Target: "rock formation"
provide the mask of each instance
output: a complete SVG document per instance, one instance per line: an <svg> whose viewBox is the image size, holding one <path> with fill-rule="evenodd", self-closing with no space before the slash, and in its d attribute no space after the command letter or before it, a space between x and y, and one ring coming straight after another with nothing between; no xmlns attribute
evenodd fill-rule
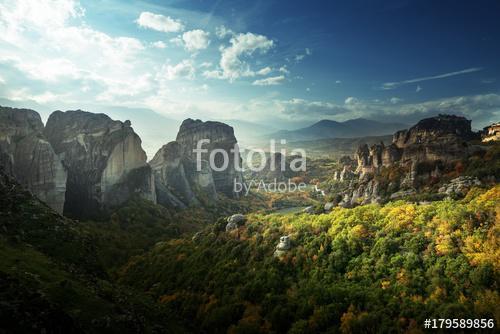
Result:
<svg viewBox="0 0 500 334"><path fill-rule="evenodd" d="M0 164L7 174L14 176L18 182L25 186L36 196L55 210L62 214L64 204L66 188L66 172L51 146L43 134L43 124L39 114L32 110L0 107Z"/></svg>
<svg viewBox="0 0 500 334"><path fill-rule="evenodd" d="M230 126L219 122L203 122L199 120L186 119L182 124L177 135L177 140L164 145L155 155L150 164L155 176L155 183L158 203L167 206L184 208L189 206L210 205L214 204L218 198L218 192L230 197L236 198L240 195L234 191L234 181L242 182L242 172L237 170L236 165L241 166L241 160L238 151L235 155L233 150L237 143L233 130ZM200 140L206 140L200 147L207 152L201 152L199 161L195 150ZM215 169L211 168L210 158L211 154Z"/></svg>
<svg viewBox="0 0 500 334"><path fill-rule="evenodd" d="M208 151L200 155L203 161L210 162L210 156L212 155L215 168L211 168L216 190L224 194L229 197L235 198L239 198L239 193L234 191L234 182L242 182L243 177L241 172L242 162L239 152L233 152L237 145L237 141L235 137L233 128L223 123L210 121L204 122L200 120L186 119L181 125L176 140L180 145L183 156L187 157L196 163L197 155L195 151L200 140L207 140L209 141L200 146ZM227 167L223 168L225 161L222 151L227 154Z"/></svg>
<svg viewBox="0 0 500 334"><path fill-rule="evenodd" d="M64 212L70 216L81 218L95 216L103 207L120 204L136 193L150 200L155 200L154 183L151 178L151 171L146 164L146 155L141 146L141 140L131 127L130 122L115 121L103 114L95 114L78 110L65 112L56 111L50 115L44 133L54 150L59 156L68 174L66 189L66 197ZM130 178L128 173L138 168L143 168Z"/></svg>
<svg viewBox="0 0 500 334"><path fill-rule="evenodd" d="M449 196L464 196L472 187L476 186L480 186L483 184L477 178L468 176L461 176L451 180L449 183L448 183L439 188L438 192L445 194Z"/></svg>
<svg viewBox="0 0 500 334"><path fill-rule="evenodd" d="M500 141L500 122L496 122L498 123L491 124L490 126L484 128L482 132L482 142Z"/></svg>
<svg viewBox="0 0 500 334"><path fill-rule="evenodd" d="M398 195L389 198L394 199L415 193L415 188L428 183L430 179L436 179L441 176L443 170L450 169L454 164L470 155L476 148L469 144L470 140L477 139L478 135L471 130L471 121L459 116L447 115L440 115L435 117L424 119L409 129L396 132L393 137L393 141L391 145L386 146L382 143L370 146L363 145L358 148L356 155L358 180L343 193L343 199L339 205L349 207L359 204L378 203L383 200L381 194L386 193L387 189L382 189L380 174L383 168L398 168L403 173L397 184L384 182L384 187L389 188ZM336 174L334 179L341 179L340 174Z"/></svg>
<svg viewBox="0 0 500 334"><path fill-rule="evenodd" d="M276 247L274 254L275 257L280 257L284 255L287 251L291 249L291 245L290 238L289 236L282 236L277 246Z"/></svg>
<svg viewBox="0 0 500 334"><path fill-rule="evenodd" d="M212 204L216 201L217 197L216 189L211 170L206 161L202 162L200 171L196 171L196 162L192 160L189 156L185 155L181 146L176 140L163 146L155 155L150 164L155 176L155 181L158 203L166 206L184 208L188 206L197 206L201 204Z"/></svg>
<svg viewBox="0 0 500 334"><path fill-rule="evenodd" d="M356 175L353 171L355 164L356 166L356 161L352 160L349 156L343 156L340 160L339 158L339 163L342 169L334 172L334 180L343 182L344 181L353 180L356 176Z"/></svg>
<svg viewBox="0 0 500 334"><path fill-rule="evenodd" d="M377 172L382 166L390 167L397 163L407 168L412 172L418 174L418 167L420 163L434 163L437 167L437 163L446 164L463 158L469 154L470 149L467 141L477 138L477 134L471 131L471 121L459 116L447 115L441 115L422 120L409 129L396 132L393 137L393 143L386 147L383 143L372 146L369 150L366 145L359 148L356 154L357 155L358 167L357 172L363 174ZM414 181L414 177L409 177Z"/></svg>

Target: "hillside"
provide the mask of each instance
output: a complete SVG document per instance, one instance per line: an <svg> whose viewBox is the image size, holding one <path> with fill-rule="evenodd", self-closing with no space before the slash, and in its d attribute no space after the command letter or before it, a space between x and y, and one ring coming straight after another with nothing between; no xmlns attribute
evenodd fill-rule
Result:
<svg viewBox="0 0 500 334"><path fill-rule="evenodd" d="M322 120L310 126L294 130L284 130L273 133L267 136L268 138L283 139L290 141L299 141L320 139L329 138L351 138L371 136L389 135L396 131L407 128L407 124L395 123L386 123L361 118L340 122L329 120Z"/></svg>
<svg viewBox="0 0 500 334"><path fill-rule="evenodd" d="M365 144L369 146L383 142L387 144L391 142L393 136L389 135L382 136L364 136L356 138L330 138L311 140L289 142L287 145L287 149L291 151L296 148L301 148L305 150L309 158L317 158L328 157L334 159L338 159L344 155L354 156L355 153L358 147Z"/></svg>
<svg viewBox="0 0 500 334"><path fill-rule="evenodd" d="M150 332L154 330L182 330L169 315L160 315L158 308L146 297L135 294L128 289L122 289L110 280L103 256L103 246L111 251L115 245L111 236L107 236L107 244L101 243L95 238L104 236L103 232L89 229L81 224L63 217L35 198L8 176L0 172L0 275L0 328L7 333L79 333L90 332L125 333ZM141 227L141 238L147 238L147 227ZM123 231L120 236L123 242L133 239L131 234L126 239ZM136 249L142 245L135 243ZM127 249L121 249L122 255Z"/></svg>
<svg viewBox="0 0 500 334"><path fill-rule="evenodd" d="M427 205L412 204L401 201L382 206L368 205L350 209L337 208L327 214L249 215L247 222L236 230L225 232L221 223L207 228L194 239L181 239L160 243L149 253L133 259L123 269L120 281L152 296L160 304L172 310L195 325L196 331L242 333L272 332L279 333L339 332L344 333L377 332L420 332L425 318L480 318L500 320L499 270L498 234L500 230L500 186L487 190L474 188L464 200L437 201ZM290 248L277 257L273 254L281 236L290 236Z"/></svg>

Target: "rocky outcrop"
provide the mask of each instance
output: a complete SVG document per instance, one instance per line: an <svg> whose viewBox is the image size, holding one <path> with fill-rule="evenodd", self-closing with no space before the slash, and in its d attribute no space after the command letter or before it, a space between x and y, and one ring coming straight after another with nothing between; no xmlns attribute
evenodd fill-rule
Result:
<svg viewBox="0 0 500 334"><path fill-rule="evenodd" d="M44 127L39 114L32 110L0 107L0 164L6 173L16 178L18 182L25 186L41 200L60 213L63 211L66 189L66 172L50 144L42 133Z"/></svg>
<svg viewBox="0 0 500 334"><path fill-rule="evenodd" d="M183 162L183 158L180 146L177 142L172 142L165 145L156 153L154 157L149 163L154 172L158 196L158 203L167 206L186 206L182 203L191 204L198 204L199 203L194 194L187 178Z"/></svg>
<svg viewBox="0 0 500 334"><path fill-rule="evenodd" d="M465 176L461 176L451 180L449 183L448 183L439 188L438 192L450 196L462 196L466 195L471 188L475 186L481 186L482 184L480 180L474 177Z"/></svg>
<svg viewBox="0 0 500 334"><path fill-rule="evenodd" d="M396 132L393 137L393 143L386 147L383 143L374 145L370 149L365 145L359 148L356 154L358 163L357 172L363 175L367 173L376 173L382 166L390 167L396 164L406 167L412 173L417 173L409 179L414 179L418 176L420 163L440 163L441 165L462 159L468 155L471 149L466 141L477 138L477 134L471 131L471 121L459 116L447 115L440 115L435 117L424 119L409 129Z"/></svg>
<svg viewBox="0 0 500 334"><path fill-rule="evenodd" d="M414 126L409 129L396 132L393 137L393 143L400 148L405 148L411 145L418 144L434 144L439 137L439 142L448 141L455 141L458 139L462 141L467 141L477 138L477 134L471 130L471 121L461 116L449 115L440 115L438 116L425 119L420 121Z"/></svg>
<svg viewBox="0 0 500 334"><path fill-rule="evenodd" d="M218 198L218 194L221 193L234 198L240 195L234 191L234 181L242 182L242 172L237 170L237 166L241 167L241 159L238 151L235 155L233 150L237 143L232 127L219 122L203 122L199 120L186 119L182 124L177 135L177 140L164 145L149 163L155 176L155 183L158 203L163 205L183 208L191 206L203 206L215 204ZM196 152L197 147L205 150L198 156ZM213 161L209 161L211 156Z"/></svg>
<svg viewBox="0 0 500 334"><path fill-rule="evenodd" d="M210 156L213 157L214 168L211 168L216 190L224 194L229 197L238 198L240 194L234 190L234 182L242 182L243 179L241 170L242 162L239 152L233 152L237 145L237 141L235 137L233 128L223 123L210 121L204 122L200 120L186 119L181 125L176 140L179 143L183 156L188 158L192 161L196 162L197 154L195 150L198 144L201 140L208 140L200 147L208 151L201 153L201 158L204 163L210 162ZM223 151L227 154L225 161ZM227 162L227 166L223 165Z"/></svg>
<svg viewBox="0 0 500 334"><path fill-rule="evenodd" d="M50 115L44 133L54 150L59 156L68 174L66 189L66 199L64 209L65 214L74 217L83 218L95 216L103 207L120 204L136 193L154 201L155 195L150 169L146 168L146 155L141 146L141 139L133 130L129 121L122 122L113 120L104 114L95 114L79 110L65 112L57 111ZM127 178L129 173L138 168L144 168L135 174L133 179Z"/></svg>
<svg viewBox="0 0 500 334"><path fill-rule="evenodd" d="M232 216L228 217L227 221L229 222L227 223L233 223L239 225L237 226L243 225L246 221L246 217L242 214L233 214Z"/></svg>
<svg viewBox="0 0 500 334"><path fill-rule="evenodd" d="M376 203L381 203L382 199L380 195L380 183L372 179L366 182L362 182L357 186L353 188L348 189L343 193L343 197L338 206L349 208L359 205L371 204Z"/></svg>
<svg viewBox="0 0 500 334"><path fill-rule="evenodd" d="M340 160L339 158L339 163L342 169L334 172L334 180L342 182L345 181L352 180L356 178L356 174L353 171L355 168L356 161L351 159L349 156L343 156Z"/></svg>
<svg viewBox="0 0 500 334"><path fill-rule="evenodd" d="M286 254L287 251L291 249L291 245L290 238L289 236L282 236L277 246L276 247L274 254L275 257L280 257Z"/></svg>
<svg viewBox="0 0 500 334"><path fill-rule="evenodd" d="M370 146L364 145L359 147L356 153L357 166L356 171L356 179L352 181L348 189L342 193L343 200L338 204L345 207L351 207L359 204L378 203L386 199L395 200L413 195L420 186L428 184L430 180L437 182L444 171L454 169L456 163L472 154L477 148L470 144L470 140L477 139L478 135L471 130L471 122L463 117L448 115L441 115L422 120L408 130L399 131L394 134L392 144L387 146L382 143ZM336 174L335 179L340 179L340 175ZM385 174L380 174L385 167ZM390 174L390 180L385 180Z"/></svg>
<svg viewBox="0 0 500 334"><path fill-rule="evenodd" d="M491 125L484 128L481 135L482 142L487 142L500 141L500 122L496 122L498 123L491 124Z"/></svg>

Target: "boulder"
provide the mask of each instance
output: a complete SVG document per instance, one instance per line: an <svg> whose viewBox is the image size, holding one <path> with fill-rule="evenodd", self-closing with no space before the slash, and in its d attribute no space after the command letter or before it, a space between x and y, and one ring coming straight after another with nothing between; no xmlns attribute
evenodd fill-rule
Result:
<svg viewBox="0 0 500 334"><path fill-rule="evenodd" d="M233 223L239 226L243 225L245 223L246 219L246 217L242 214L235 214L229 217L228 216L227 222L229 223Z"/></svg>
<svg viewBox="0 0 500 334"><path fill-rule="evenodd" d="M225 228L226 232L232 231L233 230L238 229L238 225L234 222L231 222L227 223L227 224Z"/></svg>
<svg viewBox="0 0 500 334"><path fill-rule="evenodd" d="M324 211L326 212L330 212L335 206L336 205L332 202L328 202L326 203L325 203L324 207Z"/></svg>
<svg viewBox="0 0 500 334"><path fill-rule="evenodd" d="M39 114L34 110L0 107L0 165L6 173L16 178L18 182L26 187L41 200L59 213L63 212L65 199L67 174L59 158L43 133L44 127Z"/></svg>
<svg viewBox="0 0 500 334"><path fill-rule="evenodd" d="M285 254L287 251L291 249L291 244L290 237L288 236L282 236L277 246L276 247L274 254L275 257L279 257Z"/></svg>

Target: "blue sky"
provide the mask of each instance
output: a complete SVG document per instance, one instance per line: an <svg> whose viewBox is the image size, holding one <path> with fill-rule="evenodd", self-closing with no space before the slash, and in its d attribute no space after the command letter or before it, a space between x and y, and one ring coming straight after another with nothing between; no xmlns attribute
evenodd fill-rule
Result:
<svg viewBox="0 0 500 334"><path fill-rule="evenodd" d="M496 1L217 1L16 0L0 0L0 103L35 108L45 114L56 109L82 109L97 111L110 107L136 108L139 117L142 110L147 109L176 120L191 118L228 120L236 119L269 125L275 128L296 128L323 119L344 120L361 117L385 121L412 123L421 118L442 112L462 114L473 120L473 127L479 128L500 118L500 3Z"/></svg>

